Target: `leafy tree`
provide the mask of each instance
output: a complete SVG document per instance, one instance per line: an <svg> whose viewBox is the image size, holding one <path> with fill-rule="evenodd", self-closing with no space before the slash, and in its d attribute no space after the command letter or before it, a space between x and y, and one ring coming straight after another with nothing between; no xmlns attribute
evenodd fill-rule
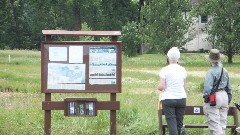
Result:
<svg viewBox="0 0 240 135"><path fill-rule="evenodd" d="M148 36L145 36L150 44L153 50L166 53L171 47L176 46L180 47L185 44L186 40L185 38L184 40L184 35L188 30L191 21L184 17L184 13L188 10L190 10L191 4L189 0L146 0L144 6L142 10L142 20L141 24L146 29L142 32Z"/></svg>
<svg viewBox="0 0 240 135"><path fill-rule="evenodd" d="M1 29L0 27L1 37L1 48L6 48L4 47L13 48L18 48L18 49L23 47L23 39L24 39L23 35L25 34L24 27L25 26L23 17L21 17L21 14L23 14L23 10L22 5L23 7L23 2L20 0L4 0L0 2L1 10L0 8L1 13L0 11L1 20L0 18L1 24Z"/></svg>
<svg viewBox="0 0 240 135"><path fill-rule="evenodd" d="M240 1L238 0L230 0L226 1L222 0L209 0L200 4L198 8L197 9L197 13L201 15L202 14L208 15L210 18L208 23L208 27L205 29L209 36L208 41L212 43L214 48L218 48L222 50L224 54L228 56L228 63L232 63L233 61L232 60L233 56L237 53L239 53L240 43L240 38L239 40L240 32L240 15L239 17L240 11Z"/></svg>
<svg viewBox="0 0 240 135"><path fill-rule="evenodd" d="M102 0L101 7L102 7L103 23L103 30L121 30L122 26L123 26L127 23L132 21L136 21L138 16L137 15L138 11L137 7L137 3L131 0Z"/></svg>
<svg viewBox="0 0 240 135"><path fill-rule="evenodd" d="M126 24L122 29L122 37L121 35L123 45L123 49L124 55L128 56L129 57L135 56L138 55L140 48L141 39L140 34L138 28L138 24L135 22L131 22L130 24L130 22Z"/></svg>
<svg viewBox="0 0 240 135"><path fill-rule="evenodd" d="M7 40L8 42L7 37L7 29L9 25L10 19L8 15L6 14L8 14L7 9L7 4L6 0L2 0L1 2L0 0L0 25L1 23L0 28L0 48L2 49L6 48L4 47L8 44Z"/></svg>
<svg viewBox="0 0 240 135"><path fill-rule="evenodd" d="M0 48L3 49L8 48L12 49L16 48L21 49L34 49L36 45L40 46L40 43L42 39L42 30L52 29L77 30L81 30L86 27L90 30L121 30L122 26L126 25L127 21L135 21L138 15L135 15L139 12L137 8L137 1L127 0L80 0L82 1L76 0L0 0L0 20L1 24L0 29ZM68 37L54 37L52 38L57 38L60 40L72 40L77 38ZM99 38L94 37L94 40L101 40ZM79 37L76 39L79 40Z"/></svg>

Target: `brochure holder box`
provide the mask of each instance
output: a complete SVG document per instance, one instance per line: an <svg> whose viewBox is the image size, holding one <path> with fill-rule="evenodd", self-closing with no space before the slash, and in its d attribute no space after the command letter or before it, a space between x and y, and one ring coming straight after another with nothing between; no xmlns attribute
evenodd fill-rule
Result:
<svg viewBox="0 0 240 135"><path fill-rule="evenodd" d="M96 98L68 98L64 100L66 104L66 108L64 114L66 116L73 116L86 117L90 117L97 116L96 104L97 100Z"/></svg>

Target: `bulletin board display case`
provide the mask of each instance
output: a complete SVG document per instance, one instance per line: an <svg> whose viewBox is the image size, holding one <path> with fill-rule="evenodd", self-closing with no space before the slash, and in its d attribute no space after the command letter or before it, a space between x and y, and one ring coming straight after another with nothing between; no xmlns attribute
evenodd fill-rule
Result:
<svg viewBox="0 0 240 135"><path fill-rule="evenodd" d="M41 66L41 87L42 93L121 93L121 72L122 50L121 42L75 42L43 41L41 45Z"/></svg>

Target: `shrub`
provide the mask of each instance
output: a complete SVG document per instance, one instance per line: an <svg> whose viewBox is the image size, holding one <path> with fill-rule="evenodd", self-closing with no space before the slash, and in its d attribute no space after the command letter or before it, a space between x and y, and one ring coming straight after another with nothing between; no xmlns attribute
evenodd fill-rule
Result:
<svg viewBox="0 0 240 135"><path fill-rule="evenodd" d="M131 22L127 23L124 27L123 25L122 31L122 35L121 37L123 45L122 51L123 49L124 55L125 55L129 57L136 56L140 51L140 45L141 41L140 34L138 28L138 24L135 22Z"/></svg>

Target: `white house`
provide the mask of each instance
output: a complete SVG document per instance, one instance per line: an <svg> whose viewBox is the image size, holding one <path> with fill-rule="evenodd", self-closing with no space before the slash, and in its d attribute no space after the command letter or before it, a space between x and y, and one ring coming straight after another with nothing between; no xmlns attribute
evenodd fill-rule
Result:
<svg viewBox="0 0 240 135"><path fill-rule="evenodd" d="M208 35L204 32L203 31L202 29L204 29L206 25L210 18L208 17L210 16L200 16L193 18L193 22L194 21L192 26L189 30L189 32L184 36L189 39L191 40L188 42L183 46L186 50L191 51L209 50L211 49L211 45L206 39ZM202 0L192 0L192 5L194 6L200 2Z"/></svg>

